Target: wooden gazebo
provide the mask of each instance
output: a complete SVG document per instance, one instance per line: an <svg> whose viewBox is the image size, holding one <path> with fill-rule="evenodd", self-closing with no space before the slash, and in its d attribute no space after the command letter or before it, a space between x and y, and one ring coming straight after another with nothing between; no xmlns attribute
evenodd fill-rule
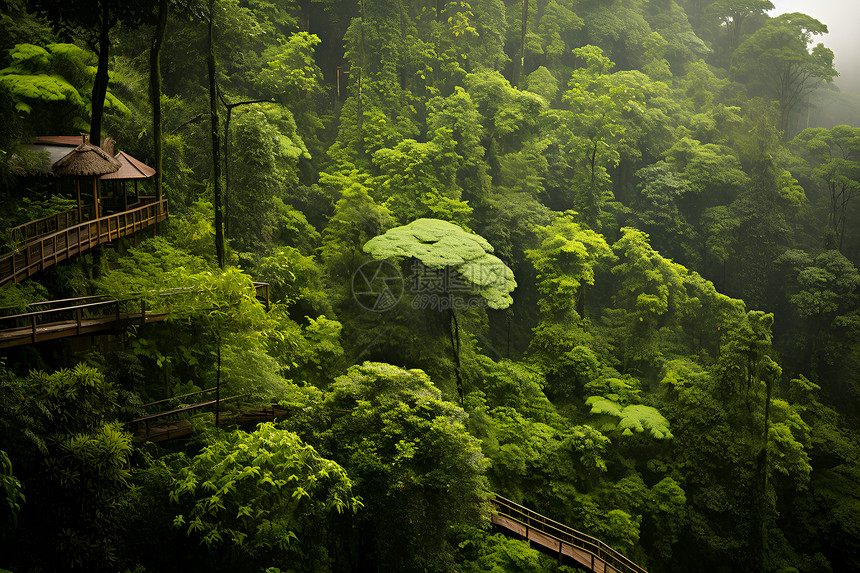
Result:
<svg viewBox="0 0 860 573"><path fill-rule="evenodd" d="M121 185L123 198L122 210L128 210L129 206L128 197L126 190L126 181L134 181L134 203L137 203L139 199L138 188L138 181L144 179L151 177L156 173L156 170L148 166L125 152L121 151L115 155L115 159L119 161L121 165L119 169L110 173L104 174L99 178L103 181L111 181L115 190L117 185Z"/></svg>
<svg viewBox="0 0 860 573"><path fill-rule="evenodd" d="M94 218L99 219L98 178L102 175L118 171L122 165L119 160L112 157L102 149L89 143L88 136L83 136L83 142L66 155L54 163L51 170L55 175L72 177L76 179L78 214L79 222L82 218L82 209L80 185L80 180L92 178L93 184L94 212Z"/></svg>

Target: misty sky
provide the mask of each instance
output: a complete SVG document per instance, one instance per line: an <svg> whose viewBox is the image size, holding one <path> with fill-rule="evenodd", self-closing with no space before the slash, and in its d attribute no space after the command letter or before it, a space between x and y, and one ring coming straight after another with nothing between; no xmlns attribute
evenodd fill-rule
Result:
<svg viewBox="0 0 860 573"><path fill-rule="evenodd" d="M857 31L857 27L860 22L860 0L771 0L776 9L768 13L772 16L784 13L801 12L810 15L828 26L829 33L820 40L835 53L835 66L840 75L835 81L842 91L860 93L860 35Z"/></svg>

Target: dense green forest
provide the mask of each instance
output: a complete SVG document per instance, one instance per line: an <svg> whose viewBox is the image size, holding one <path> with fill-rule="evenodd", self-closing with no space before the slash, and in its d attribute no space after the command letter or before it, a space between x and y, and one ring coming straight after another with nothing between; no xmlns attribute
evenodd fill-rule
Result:
<svg viewBox="0 0 860 573"><path fill-rule="evenodd" d="M0 289L4 315L26 312L31 302L97 295L140 298L166 320L79 342L60 340L4 349L0 355L0 570L15 571L564 571L572 568L490 528L488 499L493 491L610 544L649 571L843 572L860 570L860 198L860 97L838 92L832 52L819 42L826 25L801 13L772 16L769 0L482 0L439 2L372 0L3 0L0 4L0 236L4 254L21 246L9 229L76 204L38 172L44 158L24 147L35 136L89 133L93 144L105 139L159 171L140 192L168 199L170 220ZM184 395L216 386L228 403L187 413L193 431L182 441L135 442L130 420L152 413L142 405L162 399L166 410L197 401ZM271 423L240 424L236 412L275 404L284 414ZM255 298L252 280L271 284L269 309Z"/></svg>

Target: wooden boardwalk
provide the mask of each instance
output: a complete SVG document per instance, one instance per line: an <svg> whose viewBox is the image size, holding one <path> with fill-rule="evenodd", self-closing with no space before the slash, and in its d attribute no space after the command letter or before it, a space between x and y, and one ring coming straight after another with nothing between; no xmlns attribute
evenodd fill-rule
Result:
<svg viewBox="0 0 860 573"><path fill-rule="evenodd" d="M602 541L546 517L501 496L495 494L491 501L493 508L491 522L505 532L526 540L557 556L560 564L567 559L586 569L595 573L647 573L645 570Z"/></svg>
<svg viewBox="0 0 860 573"><path fill-rule="evenodd" d="M560 565L567 563L594 573L647 573L647 571L602 541L544 516L497 494L492 493L491 503L491 523L507 534L527 541L556 556ZM133 439L138 442L148 441L160 442L183 437L191 432L191 423L186 419L167 421L165 419L236 399L243 396L235 396L220 400L209 400L147 415L130 421L126 424L137 428ZM256 408L241 410L231 421L238 423L261 422L273 420L286 415L287 411L276 406L269 408ZM164 404L175 400L213 392L215 387L147 404L143 407Z"/></svg>
<svg viewBox="0 0 860 573"><path fill-rule="evenodd" d="M148 441L159 442L183 437L191 432L191 422L187 419L165 421L166 418L184 415L194 411L219 405L248 395L238 395L227 398L208 400L142 416L127 422L127 425L135 427L134 440L138 442ZM253 407L240 410L236 415L230 416L230 422L237 424L256 423L272 421L287 414L286 410L274 405L268 408L264 407ZM143 408L159 405L203 394L210 394L217 391L216 387L211 388L145 404Z"/></svg>
<svg viewBox="0 0 860 573"><path fill-rule="evenodd" d="M89 221L81 222L81 215L76 211L70 211L23 225L12 230L24 243L13 252L0 256L0 286L14 282L20 282L53 265L84 253L96 246L107 243L155 225L168 217L167 200L156 201L152 198L143 198L144 205Z"/></svg>
<svg viewBox="0 0 860 573"><path fill-rule="evenodd" d="M26 313L0 317L0 348L5 348L64 338L96 334L120 330L132 325L139 325L162 321L168 316L169 312L154 313L148 310L143 297L118 300L95 296L34 303L29 307L37 309ZM253 283L256 297L268 310L269 306L269 283ZM160 292L158 296L180 296L189 292L184 290Z"/></svg>

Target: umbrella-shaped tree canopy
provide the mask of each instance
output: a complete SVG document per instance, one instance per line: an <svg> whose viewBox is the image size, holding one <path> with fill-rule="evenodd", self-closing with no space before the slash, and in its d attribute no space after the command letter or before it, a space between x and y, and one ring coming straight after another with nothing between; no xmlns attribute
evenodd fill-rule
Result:
<svg viewBox="0 0 860 573"><path fill-rule="evenodd" d="M422 218L403 226L388 230L385 234L373 238L364 245L364 251L380 259L392 258L399 259L414 257L426 266L433 269L449 268L457 272L472 289L474 293L484 298L491 309L504 309L511 305L513 300L509 293L517 286L512 270L493 254L494 249L486 239L449 222L436 219Z"/></svg>

